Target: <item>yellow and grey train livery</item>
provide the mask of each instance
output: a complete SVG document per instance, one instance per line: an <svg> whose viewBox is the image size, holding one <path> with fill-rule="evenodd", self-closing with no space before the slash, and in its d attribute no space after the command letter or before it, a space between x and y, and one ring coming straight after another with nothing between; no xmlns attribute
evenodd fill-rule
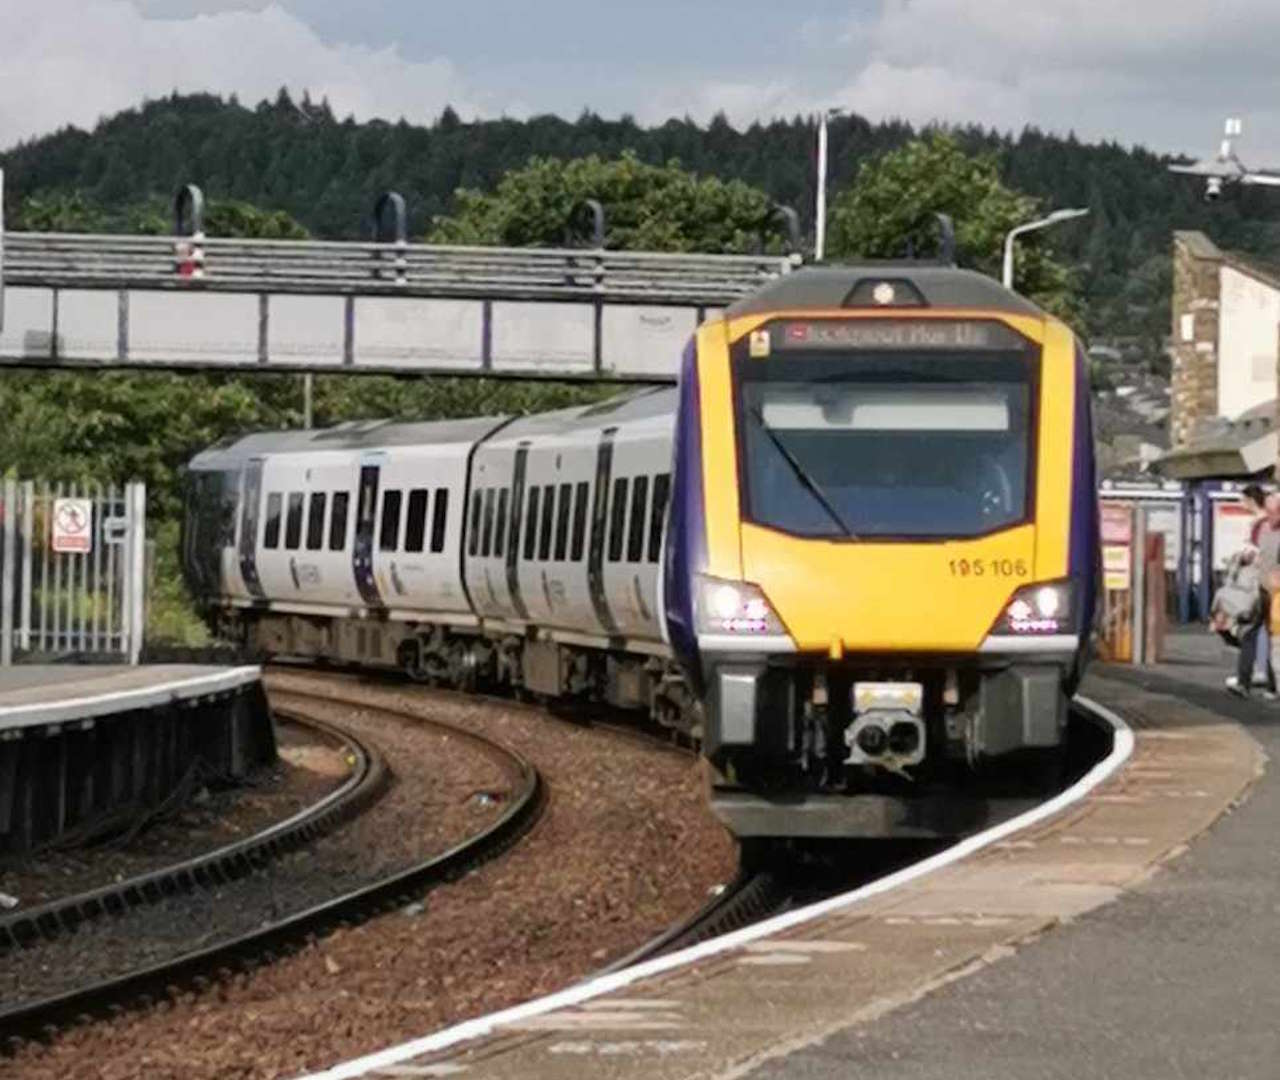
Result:
<svg viewBox="0 0 1280 1080"><path fill-rule="evenodd" d="M995 775L1051 778L1063 760L1068 700L1081 674L1091 625L1098 553L1090 398L1082 350L1068 327L985 276L947 266L893 263L806 269L783 278L699 329L685 356L680 379L664 598L669 642L703 708L703 749L714 770L713 802L739 834L944 832L961 817L988 813L981 794Z"/></svg>

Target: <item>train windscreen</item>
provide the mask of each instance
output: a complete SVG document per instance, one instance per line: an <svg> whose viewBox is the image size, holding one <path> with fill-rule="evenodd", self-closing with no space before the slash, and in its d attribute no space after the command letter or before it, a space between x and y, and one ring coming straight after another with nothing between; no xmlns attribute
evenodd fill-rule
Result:
<svg viewBox="0 0 1280 1080"><path fill-rule="evenodd" d="M794 350L772 351L767 360L743 356L734 363L744 519L802 536L863 539L975 537L1012 526L1031 518L1037 362L1024 347L1011 350L824 349L820 355Z"/></svg>

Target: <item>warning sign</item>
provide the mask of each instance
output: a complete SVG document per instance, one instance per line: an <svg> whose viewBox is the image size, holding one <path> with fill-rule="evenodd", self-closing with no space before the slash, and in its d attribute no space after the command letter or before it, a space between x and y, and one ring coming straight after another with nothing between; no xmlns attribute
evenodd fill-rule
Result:
<svg viewBox="0 0 1280 1080"><path fill-rule="evenodd" d="M1103 545L1104 588L1109 591L1127 590L1130 588L1132 568L1131 559L1131 550L1129 546L1115 545Z"/></svg>
<svg viewBox="0 0 1280 1080"><path fill-rule="evenodd" d="M93 516L91 500L80 498L57 498L54 503L52 538L52 547L55 552L68 553L86 553L92 551L92 522Z"/></svg>

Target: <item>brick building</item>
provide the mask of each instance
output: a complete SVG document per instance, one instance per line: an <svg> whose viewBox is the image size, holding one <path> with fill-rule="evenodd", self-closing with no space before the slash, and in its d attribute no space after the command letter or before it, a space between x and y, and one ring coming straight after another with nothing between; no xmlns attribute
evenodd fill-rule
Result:
<svg viewBox="0 0 1280 1080"><path fill-rule="evenodd" d="M1276 469L1277 364L1280 359L1280 270L1221 250L1201 232L1175 232L1173 245L1172 354L1171 412L1169 420L1170 450L1160 461L1158 471L1174 478L1236 478L1271 475Z"/></svg>

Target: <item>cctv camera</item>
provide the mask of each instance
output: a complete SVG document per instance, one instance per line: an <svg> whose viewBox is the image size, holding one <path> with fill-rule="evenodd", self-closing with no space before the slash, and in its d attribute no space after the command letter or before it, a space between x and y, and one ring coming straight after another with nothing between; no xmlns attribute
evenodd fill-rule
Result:
<svg viewBox="0 0 1280 1080"><path fill-rule="evenodd" d="M1214 202L1221 196L1223 184L1221 179L1217 177L1212 177L1207 180L1204 196L1205 202Z"/></svg>

